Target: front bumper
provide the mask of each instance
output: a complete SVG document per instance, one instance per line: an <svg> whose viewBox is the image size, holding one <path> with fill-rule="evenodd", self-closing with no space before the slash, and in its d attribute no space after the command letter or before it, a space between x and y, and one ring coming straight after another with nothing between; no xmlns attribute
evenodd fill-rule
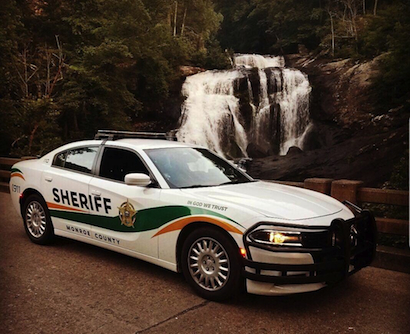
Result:
<svg viewBox="0 0 410 334"><path fill-rule="evenodd" d="M243 275L247 280L249 286L265 286L266 288L281 285L294 285L294 289L290 288L290 291L297 290L303 285L309 285L299 292L316 290L326 285L335 283L351 275L371 263L375 256L377 229L373 215L368 211L361 211L357 216L349 220L337 219L333 220L330 227L322 234L321 241L317 243L319 247L315 247L315 241L311 242L309 247L291 247L262 245L249 239L248 235L255 230L258 226L251 229L244 235L244 243L249 259L243 259ZM252 254L257 252L272 253L270 262L262 261L256 261L252 259ZM276 255L280 255L279 261L275 260ZM296 255L300 257L299 261L295 261Z"/></svg>

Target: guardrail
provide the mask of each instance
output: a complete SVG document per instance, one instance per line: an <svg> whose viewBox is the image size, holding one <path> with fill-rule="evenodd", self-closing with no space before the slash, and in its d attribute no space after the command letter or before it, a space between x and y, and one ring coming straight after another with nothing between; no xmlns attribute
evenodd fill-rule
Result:
<svg viewBox="0 0 410 334"><path fill-rule="evenodd" d="M320 192L331 196L341 201L347 200L355 204L369 203L395 205L400 206L409 206L409 191L393 190L363 187L363 181L341 180L336 180L325 178L308 178L304 182L274 181L268 180L266 181L277 183L300 187ZM379 232L407 236L409 235L409 221L405 220L382 217L376 217L376 220ZM9 188L8 184L10 177L10 170L12 165L21 160L31 159L33 157L24 157L20 159L10 158L0 158L0 191L9 192Z"/></svg>
<svg viewBox="0 0 410 334"><path fill-rule="evenodd" d="M407 191L384 189L363 187L363 181L341 180L336 180L324 178L310 178L302 182L272 181L272 182L300 187L320 192L331 196L341 201L347 200L355 204L361 205L365 203L394 205L409 207L409 192ZM407 220L382 217L376 217L376 221L379 232L405 236L409 236L409 221Z"/></svg>
<svg viewBox="0 0 410 334"><path fill-rule="evenodd" d="M10 170L13 165L18 162L22 160L23 159L0 157L0 191L5 192L9 192L9 185L8 185L10 178Z"/></svg>

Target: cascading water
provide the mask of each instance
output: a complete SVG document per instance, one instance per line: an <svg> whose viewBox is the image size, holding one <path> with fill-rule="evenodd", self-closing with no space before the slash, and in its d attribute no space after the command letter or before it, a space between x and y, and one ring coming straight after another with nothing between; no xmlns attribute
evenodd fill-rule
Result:
<svg viewBox="0 0 410 334"><path fill-rule="evenodd" d="M235 56L234 61L235 66L238 67L243 66L247 68L257 68L261 69L271 67L285 67L285 61L283 57L277 56L266 56L251 54L240 54Z"/></svg>
<svg viewBox="0 0 410 334"><path fill-rule="evenodd" d="M247 156L246 150L247 146L247 142L245 130L239 121L239 99L234 96L234 86L235 80L241 76L240 72L233 70L228 71L208 71L188 77L183 85L182 92L186 99L182 107L181 126L177 134L177 140L205 146L222 155L226 155L227 151L234 149L230 146L235 146L237 155Z"/></svg>
<svg viewBox="0 0 410 334"><path fill-rule="evenodd" d="M284 68L285 62L283 57L278 57L255 55L236 55L235 60L235 69L223 71L208 71L188 77L183 86L182 92L186 99L182 107L181 126L177 134L178 140L205 146L227 157L245 157L255 149L264 154L270 154L275 153L286 154L290 146L303 147L304 138L310 127L309 116L309 95L311 90L307 77L299 70Z"/></svg>
<svg viewBox="0 0 410 334"><path fill-rule="evenodd" d="M280 106L281 132L281 139L280 154L284 155L292 145L302 149L305 136L311 126L309 119L309 97L311 89L309 82L304 74L298 70L292 69L283 69L282 74L283 75L282 88L277 99Z"/></svg>

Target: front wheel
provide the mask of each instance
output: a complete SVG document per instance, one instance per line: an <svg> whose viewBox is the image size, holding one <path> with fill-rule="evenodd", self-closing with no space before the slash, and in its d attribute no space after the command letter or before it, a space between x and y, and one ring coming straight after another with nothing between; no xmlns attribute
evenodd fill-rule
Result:
<svg viewBox="0 0 410 334"><path fill-rule="evenodd" d="M39 244L47 244L51 242L54 236L54 229L52 225L48 209L45 202L41 196L35 194L29 196L25 202L24 205L23 215L25 231L32 242Z"/></svg>
<svg viewBox="0 0 410 334"><path fill-rule="evenodd" d="M220 301L230 298L233 294L239 290L240 282L240 267L238 247L234 243L226 234L216 229L203 227L196 230L189 235L184 243L181 256L183 273L186 279L201 297L207 299Z"/></svg>

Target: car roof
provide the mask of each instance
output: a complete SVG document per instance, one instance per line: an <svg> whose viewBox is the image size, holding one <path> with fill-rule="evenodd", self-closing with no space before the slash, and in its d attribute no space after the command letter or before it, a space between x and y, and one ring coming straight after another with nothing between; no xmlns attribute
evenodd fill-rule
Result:
<svg viewBox="0 0 410 334"><path fill-rule="evenodd" d="M106 144L114 144L114 145L118 143L124 144L142 149L164 148L177 147L192 147L193 145L188 144L175 141L164 140L160 139L145 139L127 138L123 138L125 139L120 139L113 141L107 141ZM122 145L117 145L120 146Z"/></svg>
<svg viewBox="0 0 410 334"><path fill-rule="evenodd" d="M143 139L125 138L127 139L110 140L106 140L105 139L105 145L110 146L125 147L137 149L153 149L160 148L183 147L197 147L196 145L192 145L175 141L164 140L160 139ZM57 148L49 153L53 153L64 150L71 149L83 146L90 146L101 145L104 141L104 140L85 140L83 141L78 141L67 144Z"/></svg>

